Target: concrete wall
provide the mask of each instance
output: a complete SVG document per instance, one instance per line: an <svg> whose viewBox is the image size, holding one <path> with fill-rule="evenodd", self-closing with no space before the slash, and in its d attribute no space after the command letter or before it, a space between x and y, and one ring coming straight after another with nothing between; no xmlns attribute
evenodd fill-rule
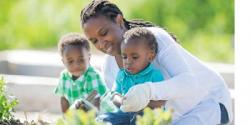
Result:
<svg viewBox="0 0 250 125"><path fill-rule="evenodd" d="M31 51L6 51L0 53L0 74L4 74L6 81L7 79L7 84L8 92L16 96L19 100L19 104L16 108L17 110L28 111L39 111L60 112L60 104L59 97L54 95L53 91L58 82L58 77L60 72L63 68L63 65L59 56L56 52ZM227 83L233 94L234 88L234 70L233 65L227 64L209 63L209 65L219 72L223 77ZM92 65L100 70L103 63L104 55L92 55L91 62Z"/></svg>

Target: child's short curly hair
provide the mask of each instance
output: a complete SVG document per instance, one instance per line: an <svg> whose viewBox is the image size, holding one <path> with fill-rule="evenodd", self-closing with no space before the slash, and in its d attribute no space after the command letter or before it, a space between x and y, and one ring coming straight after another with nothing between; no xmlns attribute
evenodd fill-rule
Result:
<svg viewBox="0 0 250 125"><path fill-rule="evenodd" d="M88 41L87 40L82 34L78 33L69 33L67 34L62 36L59 41L58 44L58 50L61 55L63 55L63 52L66 47L70 45L73 46L80 46L78 47L84 48L88 51L90 51L90 46Z"/></svg>
<svg viewBox="0 0 250 125"><path fill-rule="evenodd" d="M144 27L136 27L131 29L126 32L125 33L123 37L124 38L123 43L124 44L125 42L125 44L130 40L136 40L134 41L133 42L137 41L135 42L144 42L144 44L156 54L158 50L158 46L156 40L156 39L151 31L150 31Z"/></svg>

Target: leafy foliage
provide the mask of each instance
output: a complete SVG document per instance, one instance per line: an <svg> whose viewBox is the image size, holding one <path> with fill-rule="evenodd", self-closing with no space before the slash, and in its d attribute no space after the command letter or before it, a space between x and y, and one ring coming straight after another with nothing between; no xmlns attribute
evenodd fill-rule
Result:
<svg viewBox="0 0 250 125"><path fill-rule="evenodd" d="M55 47L60 36L67 32L81 32L80 23L80 12L83 6L86 1L72 0L73 1L63 0L41 0L43 1L35 0L25 0L21 1L17 0L5 1L7 0L1 0L0 3L1 7L0 24L0 38L1 40L0 49L17 48L28 48Z"/></svg>
<svg viewBox="0 0 250 125"><path fill-rule="evenodd" d="M131 18L138 18L147 20L152 22L166 29L176 35L178 39L180 44L182 45L192 53L202 59L206 61L210 61L225 62L233 63L234 57L234 0L223 1L213 0L179 0L175 1L171 0L138 0L137 2L131 1L125 1L122 7L124 12ZM131 5L128 7L124 5Z"/></svg>
<svg viewBox="0 0 250 125"><path fill-rule="evenodd" d="M63 118L58 119L56 125L106 125L106 124L99 122L98 123L95 119L95 112L93 110L88 112L84 112L83 110L68 110L64 116L64 120Z"/></svg>
<svg viewBox="0 0 250 125"><path fill-rule="evenodd" d="M216 61L233 63L234 57L234 7L234 0L223 1L223 0L175 0L177 1L169 0L110 0L116 3L123 12L126 19L144 19L155 23L175 34L178 38L180 43L192 53L205 61ZM80 23L80 17L79 17L81 9L85 6L88 0L69 0L41 0L43 1L35 0L1 0L0 3L1 7L0 22L0 50L4 49L21 48L42 48L55 47L60 36L67 32L81 32Z"/></svg>
<svg viewBox="0 0 250 125"><path fill-rule="evenodd" d="M95 111L85 112L82 110L70 110L64 115L64 119L62 118L58 119L56 125L109 125L109 123L107 123L97 122L95 119ZM144 115L142 116L137 116L137 118L136 125L170 125L172 117L171 116L172 111L171 110L167 111L163 111L162 109L157 109L153 110L149 108L145 108L144 111Z"/></svg>
<svg viewBox="0 0 250 125"><path fill-rule="evenodd" d="M0 121L8 120L12 120L13 118L12 112L15 105L17 105L18 102L17 99L12 99L11 101L8 97L10 96L6 95L5 86L5 82L3 76L0 75L0 103L1 101L0 106Z"/></svg>
<svg viewBox="0 0 250 125"><path fill-rule="evenodd" d="M172 120L171 113L172 111L171 110L167 111L163 111L162 109L158 109L152 110L149 108L145 108L144 110L144 114L141 118L141 116L138 116L137 122L136 120L137 125L170 125L171 123L171 118Z"/></svg>

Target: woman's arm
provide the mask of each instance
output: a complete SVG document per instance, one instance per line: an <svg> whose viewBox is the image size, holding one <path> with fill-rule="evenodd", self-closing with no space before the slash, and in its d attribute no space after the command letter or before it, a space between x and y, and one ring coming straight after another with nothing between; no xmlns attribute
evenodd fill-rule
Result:
<svg viewBox="0 0 250 125"><path fill-rule="evenodd" d="M105 82L108 87L108 88L112 90L114 88L114 84L116 80L116 77L119 71L119 68L114 57L109 55L105 55L105 59L102 69L102 74Z"/></svg>
<svg viewBox="0 0 250 125"><path fill-rule="evenodd" d="M117 106L118 107L120 107L122 103L123 98L120 94L116 93L117 94L113 94L115 95L111 98L113 102L113 104Z"/></svg>
<svg viewBox="0 0 250 125"><path fill-rule="evenodd" d="M159 28L151 28L151 30L154 34L156 38L159 48L159 50L156 58L156 62L160 65L161 71L167 72L170 78L165 80L161 82L158 82L154 84L150 84L151 95L151 99L154 100L167 100L181 98L190 98L191 96L193 99L195 94L195 98L201 98L205 95L207 94L207 90L206 90L200 85L199 84L197 80L198 79L192 68L193 68L190 63L190 60L187 60L187 55L191 57L192 55L187 54L186 50L173 40L171 36L164 30ZM197 92L199 92L199 94L197 97Z"/></svg>
<svg viewBox="0 0 250 125"><path fill-rule="evenodd" d="M151 32L155 35L159 48L155 61L159 64L161 71L167 72L170 78L160 82L140 84L132 87L129 90L125 96L126 100L123 100L123 104L120 108L124 111L138 111L144 108L149 102L149 100L182 100L188 103L187 107L191 107L199 103L204 97L208 93L208 89L204 86L201 86L198 82L196 74L193 71L190 62L194 60L185 60L188 59L184 56L191 56L187 58L195 58L188 54L179 44L177 44L165 30L158 28L150 28Z"/></svg>
<svg viewBox="0 0 250 125"><path fill-rule="evenodd" d="M63 113L67 113L65 112L67 111L69 107L69 103L65 97L61 97L61 102L60 100L61 104L61 109Z"/></svg>

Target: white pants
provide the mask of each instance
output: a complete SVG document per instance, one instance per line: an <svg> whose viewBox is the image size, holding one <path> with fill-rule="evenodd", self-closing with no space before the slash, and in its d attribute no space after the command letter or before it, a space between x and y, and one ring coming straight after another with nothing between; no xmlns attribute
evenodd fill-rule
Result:
<svg viewBox="0 0 250 125"><path fill-rule="evenodd" d="M209 99L204 101L203 101L200 103L193 109L189 112L185 114L179 118L177 120L173 121L173 125L216 125L220 124L221 114L219 103L211 99Z"/></svg>

